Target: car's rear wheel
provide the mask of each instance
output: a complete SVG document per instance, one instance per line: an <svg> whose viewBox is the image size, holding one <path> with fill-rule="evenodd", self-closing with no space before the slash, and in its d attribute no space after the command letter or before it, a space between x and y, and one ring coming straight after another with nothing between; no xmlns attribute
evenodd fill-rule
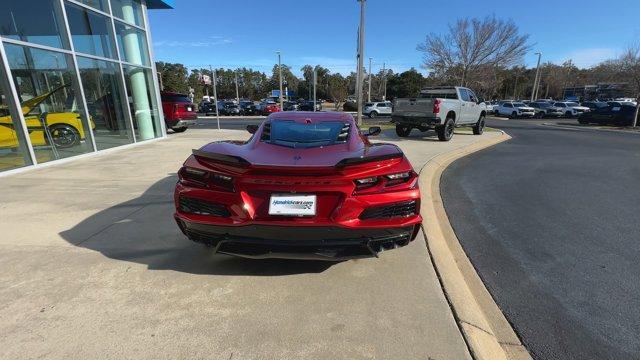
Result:
<svg viewBox="0 0 640 360"><path fill-rule="evenodd" d="M545 117L545 112L543 111L541 111L537 113L537 118L541 119Z"/></svg>
<svg viewBox="0 0 640 360"><path fill-rule="evenodd" d="M572 116L572 112L571 111L567 111L565 114L566 117L571 117Z"/></svg>
<svg viewBox="0 0 640 360"><path fill-rule="evenodd" d="M483 115L482 114L480 118L477 122L472 128L473 130L473 134L476 135L482 135L484 130L485 124L485 116Z"/></svg>
<svg viewBox="0 0 640 360"><path fill-rule="evenodd" d="M400 137L408 137L412 129L412 128L406 125L396 125L396 134Z"/></svg>
<svg viewBox="0 0 640 360"><path fill-rule="evenodd" d="M80 144L81 138L79 131L74 127L70 125L66 124L55 124L48 127L51 135L53 142L57 147L62 148L68 148Z"/></svg>
<svg viewBox="0 0 640 360"><path fill-rule="evenodd" d="M513 119L517 118L518 115L517 112L513 111L515 112L512 112L511 117Z"/></svg>
<svg viewBox="0 0 640 360"><path fill-rule="evenodd" d="M440 141L450 141L453 136L455 127L455 123L453 119L451 118L447 118L444 123L443 125L440 125L436 127L436 132Z"/></svg>
<svg viewBox="0 0 640 360"><path fill-rule="evenodd" d="M373 118L372 119L376 117L378 116L376 115L378 115L376 111L372 111L368 114L369 118Z"/></svg>
<svg viewBox="0 0 640 360"><path fill-rule="evenodd" d="M189 128L187 127L175 127L171 129L176 133L180 133L184 132Z"/></svg>

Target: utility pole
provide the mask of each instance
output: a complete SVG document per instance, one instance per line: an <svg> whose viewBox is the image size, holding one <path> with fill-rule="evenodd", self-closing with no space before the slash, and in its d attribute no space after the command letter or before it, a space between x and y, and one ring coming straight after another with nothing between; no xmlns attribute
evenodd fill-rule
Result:
<svg viewBox="0 0 640 360"><path fill-rule="evenodd" d="M541 55L543 55L539 52L534 54L539 56L538 57L537 64L536 75L534 80L534 84L531 96L531 101L533 102L536 95L538 83L540 67Z"/></svg>
<svg viewBox="0 0 640 360"><path fill-rule="evenodd" d="M317 101L316 96L317 92L316 87L317 89L317 67L318 66L314 67L313 78L313 110L315 113L316 109Z"/></svg>
<svg viewBox="0 0 640 360"><path fill-rule="evenodd" d="M517 90L519 75L516 71L515 80L514 91L513 100L518 100L517 97Z"/></svg>
<svg viewBox="0 0 640 360"><path fill-rule="evenodd" d="M278 59L279 79L279 97L280 109L282 110L284 109L283 104L283 82L282 75L281 56L281 52L277 50Z"/></svg>
<svg viewBox="0 0 640 360"><path fill-rule="evenodd" d="M372 68L372 57L369 57L369 70L368 89L368 102L371 102L371 96L372 78L372 72L371 74Z"/></svg>
<svg viewBox="0 0 640 360"><path fill-rule="evenodd" d="M236 100L238 103L239 105L239 94L238 77L238 73L236 69L235 74L235 82L236 96Z"/></svg>
<svg viewBox="0 0 640 360"><path fill-rule="evenodd" d="M364 48L365 26L365 6L366 0L356 0L360 2L360 20L358 42L358 56L357 75L358 73L356 89L357 99L357 120L358 126L361 126L363 122L362 116L363 106L363 78L364 74L362 73L363 67Z"/></svg>
<svg viewBox="0 0 640 360"><path fill-rule="evenodd" d="M220 130L220 122L218 105L217 92L217 86L216 73L213 69L211 65L210 64L210 69L212 76L213 89L214 101L216 111L216 115L217 123L218 130Z"/></svg>
<svg viewBox="0 0 640 360"><path fill-rule="evenodd" d="M383 68L382 85L381 83L382 89L382 100L385 101L386 101L386 74L387 76L386 69L386 62L383 62Z"/></svg>

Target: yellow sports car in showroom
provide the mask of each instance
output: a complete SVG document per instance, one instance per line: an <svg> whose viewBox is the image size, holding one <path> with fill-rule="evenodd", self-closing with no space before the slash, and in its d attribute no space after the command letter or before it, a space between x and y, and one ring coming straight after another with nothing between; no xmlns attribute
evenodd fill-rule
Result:
<svg viewBox="0 0 640 360"><path fill-rule="evenodd" d="M80 114L75 112L57 112L39 113L37 107L56 93L69 85L63 85L49 92L25 101L21 105L22 109L31 141L34 146L42 146L51 145L51 141L58 148L68 148L80 144L81 141L85 139L85 132ZM18 148L18 138L15 127L7 107L4 106L0 108L0 148ZM90 122L93 129L95 126L93 121Z"/></svg>

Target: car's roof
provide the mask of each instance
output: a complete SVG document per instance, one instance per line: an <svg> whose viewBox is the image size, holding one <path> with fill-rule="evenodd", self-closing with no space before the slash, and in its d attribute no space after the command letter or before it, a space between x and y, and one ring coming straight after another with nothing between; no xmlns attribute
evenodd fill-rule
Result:
<svg viewBox="0 0 640 360"><path fill-rule="evenodd" d="M329 111L314 112L310 111L298 111L290 112L286 111L284 112L280 112L274 113L269 116L269 120L302 120L309 119L315 121L334 121L338 120L345 121L353 121L353 117L348 113Z"/></svg>

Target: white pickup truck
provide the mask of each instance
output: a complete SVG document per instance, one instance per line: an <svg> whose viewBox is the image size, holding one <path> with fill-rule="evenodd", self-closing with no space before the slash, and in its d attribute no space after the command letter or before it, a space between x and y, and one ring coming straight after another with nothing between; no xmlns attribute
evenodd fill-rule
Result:
<svg viewBox="0 0 640 360"><path fill-rule="evenodd" d="M431 87L422 89L417 98L406 98L396 99L392 114L392 120L396 125L396 132L399 137L408 137L412 129L418 129L423 132L434 128L440 141L449 141L453 136L455 127L467 125L473 126L473 133L477 135L482 134L485 125L486 107L482 105L473 91L467 88L449 86L447 87Z"/></svg>

